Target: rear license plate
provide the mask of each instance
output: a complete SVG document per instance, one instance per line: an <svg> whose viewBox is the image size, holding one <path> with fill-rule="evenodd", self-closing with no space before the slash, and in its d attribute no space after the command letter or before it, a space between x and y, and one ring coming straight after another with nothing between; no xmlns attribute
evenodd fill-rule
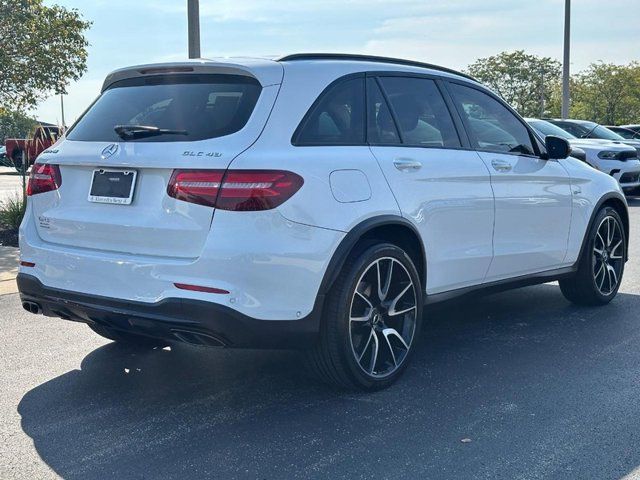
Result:
<svg viewBox="0 0 640 480"><path fill-rule="evenodd" d="M127 205L131 204L135 188L137 173L135 170L116 169L96 169L93 173L90 191L87 199L92 202Z"/></svg>

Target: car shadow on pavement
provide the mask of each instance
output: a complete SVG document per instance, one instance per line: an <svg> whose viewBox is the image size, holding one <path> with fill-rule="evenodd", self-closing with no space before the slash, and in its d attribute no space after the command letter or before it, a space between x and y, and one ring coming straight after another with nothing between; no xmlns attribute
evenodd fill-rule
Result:
<svg viewBox="0 0 640 480"><path fill-rule="evenodd" d="M108 344L88 354L79 368L35 387L23 397L18 407L24 432L31 437L40 457L62 478L310 478L477 478L607 478L623 476L639 465L640 398L639 296L622 294L609 306L595 309L575 307L566 302L555 285L543 285L481 298L470 298L429 308L420 344L404 377L389 390L368 394L336 392L310 379L298 353L212 350L183 346L141 353Z"/></svg>

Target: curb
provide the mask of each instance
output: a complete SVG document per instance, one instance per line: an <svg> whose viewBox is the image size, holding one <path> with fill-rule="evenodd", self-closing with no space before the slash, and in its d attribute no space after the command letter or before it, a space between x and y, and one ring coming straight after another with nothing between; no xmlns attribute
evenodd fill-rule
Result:
<svg viewBox="0 0 640 480"><path fill-rule="evenodd" d="M6 295L18 293L17 285L15 279L12 280L0 281L0 297Z"/></svg>
<svg viewBox="0 0 640 480"><path fill-rule="evenodd" d="M0 296L17 293L17 285L15 279L18 273L19 249L12 247L0 246Z"/></svg>

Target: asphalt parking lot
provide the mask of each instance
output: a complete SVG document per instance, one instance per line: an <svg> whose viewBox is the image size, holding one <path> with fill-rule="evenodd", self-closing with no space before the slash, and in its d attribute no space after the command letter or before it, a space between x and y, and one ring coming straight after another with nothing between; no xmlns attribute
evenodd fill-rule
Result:
<svg viewBox="0 0 640 480"><path fill-rule="evenodd" d="M620 295L610 306L596 309L578 308L565 301L556 285L542 285L480 298L461 300L429 309L419 349L404 377L393 388L374 394L348 394L332 391L310 379L297 353L211 350L185 346L143 353L118 347L93 334L86 326L25 313L16 294L0 298L0 479L61 477L70 479L105 478L435 478L574 479L640 478L640 201L631 201L632 229L630 257Z"/></svg>
<svg viewBox="0 0 640 480"><path fill-rule="evenodd" d="M0 203L17 194L21 191L21 178L14 169L0 166Z"/></svg>

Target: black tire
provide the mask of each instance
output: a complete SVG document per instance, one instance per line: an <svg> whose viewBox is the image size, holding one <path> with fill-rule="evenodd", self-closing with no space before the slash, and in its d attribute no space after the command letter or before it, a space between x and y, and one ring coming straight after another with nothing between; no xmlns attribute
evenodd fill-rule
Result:
<svg viewBox="0 0 640 480"><path fill-rule="evenodd" d="M13 165L15 169L18 173L23 173L24 160L24 152L21 150L17 149L12 152L11 159Z"/></svg>
<svg viewBox="0 0 640 480"><path fill-rule="evenodd" d="M319 341L308 355L309 363L320 379L341 389L371 391L388 387L400 376L406 367L419 337L422 318L423 295L421 283L413 261L402 249L390 243L379 243L353 251L347 260L327 297L324 309ZM354 314L359 308L363 312ZM416 308L411 307L413 301Z"/></svg>
<svg viewBox="0 0 640 480"><path fill-rule="evenodd" d="M168 345L169 342L160 339L138 335L126 332L118 331L102 326L102 325L88 324L89 328L99 335L122 345L131 347L150 348L162 348Z"/></svg>
<svg viewBox="0 0 640 480"><path fill-rule="evenodd" d="M622 221L617 211L610 207L603 207L597 214L589 231L584 250L579 260L577 273L571 277L559 282L561 290L566 299L576 304L592 306L606 305L616 296L623 277L627 246L626 235ZM604 239L601 229L613 226L615 221L614 240ZM602 250L602 254L596 253Z"/></svg>

